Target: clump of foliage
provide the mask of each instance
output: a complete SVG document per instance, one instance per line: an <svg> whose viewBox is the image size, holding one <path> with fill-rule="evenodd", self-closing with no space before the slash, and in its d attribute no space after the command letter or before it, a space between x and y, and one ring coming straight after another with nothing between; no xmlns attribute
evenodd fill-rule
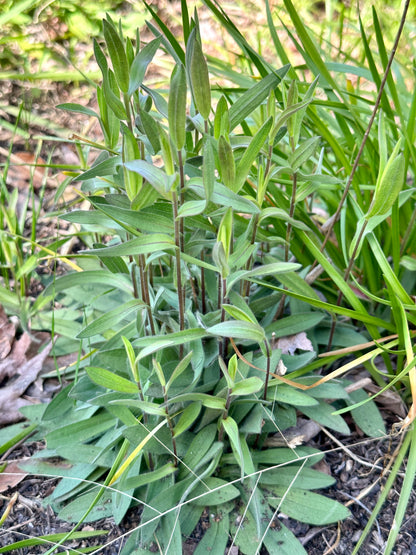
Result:
<svg viewBox="0 0 416 555"><path fill-rule="evenodd" d="M347 393L344 371L364 362L379 387L412 381L414 361L410 324L416 323L414 304L408 292L415 285L414 258L416 234L406 223L415 219L414 191L406 182L406 174L414 174L414 126L396 127L395 113L384 94L379 117L368 141L362 142L375 101L361 95L359 80L354 91L331 74L289 0L284 1L299 36L298 46L314 76L309 81L289 65L267 5L270 32L282 66L277 69L250 47L226 13L208 0L206 4L239 44L259 78L238 74L238 88L213 87L210 72L232 80L233 72L217 60L205 61L196 13L191 19L182 1L184 48L150 7L159 28L149 23L155 38L141 49L139 32L133 42L109 16L103 22L104 45L93 43L103 82L97 88L99 112L71 103L60 107L97 118L105 137L93 166L77 176L81 197L89 200L90 209L70 211L61 218L81 225L80 237L88 248L78 253L76 271L52 280L40 298L45 302L52 297L60 306L32 317L32 328L52 327L59 336L56 351L78 349L81 354L70 384L47 406L25 408L25 416L36 421L48 448L24 467L35 473L63 473L44 459L59 456L73 463L71 470L47 500L63 519L77 524L111 515L120 523L129 508L142 506L141 523L126 542L124 553L149 553L158 545L162 552L182 553L182 538L191 535L205 507L209 507L210 525L196 551L224 552L229 538L244 553L257 553L263 545L271 553L305 553L304 549L279 517L280 513L317 526L347 518L349 511L339 503L313 490L331 486L333 479L311 468L324 454L310 447L285 444L285 430L296 424L298 412L345 436L351 432L341 413L349 410L356 424L370 437L386 433L376 406L363 390ZM174 65L167 97L146 84L146 70L161 47L173 57ZM336 379L314 375L323 362L316 356L330 345L343 349L324 359L332 364L352 347L362 355L336 372ZM416 95L391 79L388 84L402 123L413 121ZM307 331L310 346L282 354L278 339ZM366 77L381 83L368 47ZM379 353L384 356L388 374L382 374L372 362ZM363 145L360 166L352 170L359 145ZM270 448L272 435L280 438L284 446ZM388 355L397 348L396 368ZM363 67L348 68L361 76ZM381 34L376 36L383 55Z"/></svg>

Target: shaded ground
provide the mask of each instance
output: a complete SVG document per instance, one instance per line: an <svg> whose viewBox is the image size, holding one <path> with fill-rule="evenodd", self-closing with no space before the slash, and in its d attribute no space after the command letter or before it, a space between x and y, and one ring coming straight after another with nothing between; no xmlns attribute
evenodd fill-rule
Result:
<svg viewBox="0 0 416 555"><path fill-rule="evenodd" d="M348 443L349 454L321 432L312 444L328 453L318 469L328 472L338 480L336 486L323 492L349 506L351 517L337 526L317 527L297 522L280 515L284 524L291 528L310 555L319 555L332 553L340 555L351 553L374 507L387 476L384 472L399 443L398 437L375 440L363 439L358 432L343 440L344 445ZM25 538L70 531L72 526L67 523L57 520L51 509L42 505L42 499L50 494L56 483L55 479L27 476L19 485L4 492L0 497L0 508L1 514L15 491L19 492L18 498L0 534L0 547ZM139 508L131 509L121 526L116 526L110 517L81 527L80 531L107 530L109 535L70 543L69 547L76 549L112 543L99 549L98 553L105 555L115 555L119 552L128 534L139 525ZM365 546L361 548L360 553L373 555L381 554L391 528L400 490L401 482L400 477L380 514ZM413 492L394 555L416 555L416 493ZM42 444L32 442L19 447L9 454L9 461L22 461L41 448ZM191 555L208 525L203 518L192 536L184 544L184 554ZM17 555L32 555L45 552L45 547L32 547L18 551Z"/></svg>

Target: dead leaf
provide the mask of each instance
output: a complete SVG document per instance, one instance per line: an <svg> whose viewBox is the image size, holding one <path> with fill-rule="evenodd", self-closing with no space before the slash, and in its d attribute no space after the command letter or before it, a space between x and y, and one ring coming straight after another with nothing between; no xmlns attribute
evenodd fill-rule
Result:
<svg viewBox="0 0 416 555"><path fill-rule="evenodd" d="M27 389L36 379L43 366L44 361L51 350L53 343L49 342L40 353L33 357L25 360L22 364L14 367L14 372L13 376L8 383L0 392L0 424L10 424L22 420L23 417L19 410L23 406L30 404L28 400L21 398Z"/></svg>
<svg viewBox="0 0 416 555"><path fill-rule="evenodd" d="M19 484L28 474L20 469L17 462L13 461L7 465L6 469L0 474L0 493L7 491L10 488L12 488Z"/></svg>
<svg viewBox="0 0 416 555"><path fill-rule="evenodd" d="M305 351L314 351L311 341L307 337L305 332L301 332L296 334L279 338L274 342L274 347L282 350L282 354L288 354L293 355L297 349Z"/></svg>
<svg viewBox="0 0 416 555"><path fill-rule="evenodd" d="M398 392L391 389L388 389L377 396L375 400L379 407L389 411L395 414L401 418L404 418L406 415L406 408L405 404L403 400ZM372 394L379 393L380 387L373 383L371 383L364 388Z"/></svg>
<svg viewBox="0 0 416 555"><path fill-rule="evenodd" d="M287 447L294 448L297 446L308 443L312 439L321 431L321 427L315 421L299 418L296 426L289 428L283 432L278 434L274 434L266 439L263 446L272 447Z"/></svg>
<svg viewBox="0 0 416 555"><path fill-rule="evenodd" d="M0 381L2 381L6 378L12 377L20 366L26 362L27 358L27 352L32 342L31 337L27 333L23 333L19 339L14 341L11 350L6 358L0 361Z"/></svg>
<svg viewBox="0 0 416 555"><path fill-rule="evenodd" d="M15 324L10 321L7 316L2 306L0 304L0 360L5 359L8 355L10 353L15 336L15 332L16 328Z"/></svg>

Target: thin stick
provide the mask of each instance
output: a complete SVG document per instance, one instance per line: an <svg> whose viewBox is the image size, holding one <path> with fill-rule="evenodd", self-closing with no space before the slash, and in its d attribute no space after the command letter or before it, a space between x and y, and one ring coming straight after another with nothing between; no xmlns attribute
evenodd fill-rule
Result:
<svg viewBox="0 0 416 555"><path fill-rule="evenodd" d="M406 0L399 26L392 50L381 82L380 87L370 119L358 152L356 157L343 194L335 214L327 221L324 227L328 227L321 248L322 253L332 232L333 228L339 217L356 172L366 143L380 104L382 95L388 78L405 22L410 0Z"/></svg>

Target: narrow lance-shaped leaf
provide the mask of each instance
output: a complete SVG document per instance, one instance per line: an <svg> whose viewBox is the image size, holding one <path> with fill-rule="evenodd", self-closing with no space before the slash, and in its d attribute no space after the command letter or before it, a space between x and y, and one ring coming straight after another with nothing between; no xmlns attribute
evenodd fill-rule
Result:
<svg viewBox="0 0 416 555"><path fill-rule="evenodd" d="M123 393L128 393L137 394L138 389L137 385L126 379L103 368L91 367L87 367L86 371L90 379L95 383L108 389Z"/></svg>
<svg viewBox="0 0 416 555"><path fill-rule="evenodd" d="M193 328L162 336L156 336L141 338L135 341L135 346L142 347L142 349L136 358L136 362L157 351L164 348L182 345L197 339L201 339L209 334L204 329L198 328Z"/></svg>
<svg viewBox="0 0 416 555"><path fill-rule="evenodd" d="M121 128L123 140L122 147L122 156L123 162L128 162L134 160L140 159L140 150L136 139L130 129L126 125L121 122ZM138 193L142 185L142 176L136 172L132 172L124 166L123 168L125 189L128 197L131 202L134 199Z"/></svg>
<svg viewBox="0 0 416 555"><path fill-rule="evenodd" d="M320 140L320 137L311 137L298 146L292 155L290 156L289 161L292 170L295 172L308 160L314 155L318 144Z"/></svg>
<svg viewBox="0 0 416 555"><path fill-rule="evenodd" d="M194 422L198 416L201 410L202 406L201 402L197 401L192 403L185 408L173 430L175 438L188 429Z"/></svg>
<svg viewBox="0 0 416 555"><path fill-rule="evenodd" d="M160 363L154 359L153 358L152 364L153 362L153 367L158 378L159 382L164 389L166 385L166 380Z"/></svg>
<svg viewBox="0 0 416 555"><path fill-rule="evenodd" d="M103 28L104 36L107 46L118 86L123 93L127 93L129 86L129 69L124 45L114 26L110 24L107 20L103 20Z"/></svg>
<svg viewBox="0 0 416 555"><path fill-rule="evenodd" d="M357 229L350 246L349 251L351 257L353 253L356 257L360 253L365 237L386 218L388 214L399 195L404 183L405 177L405 168L406 164L405 159L402 154L398 154L402 141L399 141L387 163L384 168L384 171L380 172L376 185L372 202L366 215L362 216L357 225ZM381 165L384 163L381 159Z"/></svg>
<svg viewBox="0 0 416 555"><path fill-rule="evenodd" d="M186 120L186 76L184 66L181 64L177 64L174 69L171 77L169 98L168 105L168 118L170 135L175 145L178 150L182 149L185 143L185 136L186 132L185 128Z"/></svg>
<svg viewBox="0 0 416 555"><path fill-rule="evenodd" d="M135 51L133 45L132 40L129 36L126 39L126 55L128 63L129 68L131 68L131 66L134 60L135 55Z"/></svg>
<svg viewBox="0 0 416 555"><path fill-rule="evenodd" d="M103 75L103 77L107 74L108 70L108 65L106 57L96 39L94 37L93 41L93 45L94 55L97 62Z"/></svg>
<svg viewBox="0 0 416 555"><path fill-rule="evenodd" d="M242 157L237 168L235 182L233 185L233 190L238 193L243 186L253 163L256 157L259 153L264 144L273 123L272 118L269 118L256 133Z"/></svg>
<svg viewBox="0 0 416 555"><path fill-rule="evenodd" d="M230 255L231 243L233 228L233 208L228 208L223 217L220 224L218 232L218 242L222 243L227 261Z"/></svg>
<svg viewBox="0 0 416 555"><path fill-rule="evenodd" d="M230 129L232 130L254 111L267 97L271 89L277 86L284 77L291 66L286 65L274 73L269 74L244 93L231 107L229 112L230 120Z"/></svg>
<svg viewBox="0 0 416 555"><path fill-rule="evenodd" d="M254 323L243 321L226 321L207 328L206 333L221 337L230 337L236 339L245 339L260 343L265 340L265 333L262 327Z"/></svg>
<svg viewBox="0 0 416 555"><path fill-rule="evenodd" d="M185 371L189 364L192 358L193 352L194 351L190 351L178 364L174 370L166 385L166 391L167 393L172 383Z"/></svg>
<svg viewBox="0 0 416 555"><path fill-rule="evenodd" d="M110 256L131 256L152 253L157 251L172 250L176 248L175 244L169 235L153 233L155 234L144 235L121 244L109 246L108 247L83 251L83 254L94 254L101 257Z"/></svg>
<svg viewBox="0 0 416 555"><path fill-rule="evenodd" d="M150 143L153 150L153 154L157 154L161 148L160 137L160 132L159 127L157 123L152 116L148 114L145 110L140 110L140 119L144 133L145 133Z"/></svg>
<svg viewBox="0 0 416 555"><path fill-rule="evenodd" d="M121 158L118 156L113 156L102 161L93 166L88 170L79 176L77 176L77 181L83 181L98 177L113 175L116 171L116 167L121 164Z"/></svg>
<svg viewBox="0 0 416 555"><path fill-rule="evenodd" d="M217 268L220 269L220 272L223 279L227 277L230 271L230 269L227 261L227 257L225 253L224 247L222 242L216 242L212 250L212 258Z"/></svg>
<svg viewBox="0 0 416 555"><path fill-rule="evenodd" d="M138 366L135 361L135 354L134 349L130 341L126 337L122 336L121 338L123 342L126 351L130 369L133 377L136 383L140 383L140 377L139 373Z"/></svg>
<svg viewBox="0 0 416 555"><path fill-rule="evenodd" d="M273 144L278 132L283 126L290 117L294 114L300 110L304 110L309 104L312 100L305 100L285 109L284 111L279 114L277 118L273 128L270 133L269 140L269 144Z"/></svg>
<svg viewBox="0 0 416 555"><path fill-rule="evenodd" d="M130 70L128 94L131 95L141 85L148 66L160 45L161 39L160 37L153 40L144 47L135 57L131 66Z"/></svg>
<svg viewBox="0 0 416 555"><path fill-rule="evenodd" d="M188 72L195 106L204 119L208 120L211 109L211 91L208 68L202 49L197 27L194 27L189 37L187 45L187 54L186 58Z"/></svg>
<svg viewBox="0 0 416 555"><path fill-rule="evenodd" d="M77 338L88 338L112 329L120 321L125 318L133 312L144 306L144 303L138 299L133 299L102 315L88 325L78 334Z"/></svg>
<svg viewBox="0 0 416 555"><path fill-rule="evenodd" d="M223 420L222 421L222 425L230 440L230 441L234 455L241 469L241 475L243 478L244 472L244 461L240 443L239 432L237 422L230 416Z"/></svg>
<svg viewBox="0 0 416 555"><path fill-rule="evenodd" d="M218 361L221 369L226 380L228 389L232 389L235 383L233 378L230 375L226 365L222 357L219 357Z"/></svg>
<svg viewBox="0 0 416 555"><path fill-rule="evenodd" d="M235 380L238 368L238 361L237 356L238 355L234 354L229 361L228 366L228 371L230 376L232 380Z"/></svg>
<svg viewBox="0 0 416 555"><path fill-rule="evenodd" d="M109 107L114 113L116 117L120 120L126 120L127 116L125 108L122 102L113 89L114 76L112 71L108 69L108 74L103 76L103 83L102 88L104 97Z"/></svg>
<svg viewBox="0 0 416 555"><path fill-rule="evenodd" d="M223 182L225 186L231 190L234 190L235 176L235 164L232 147L222 134L219 138L218 147L218 154L220 166L220 174Z"/></svg>
<svg viewBox="0 0 416 555"><path fill-rule="evenodd" d="M250 377L239 382L235 384L235 385L232 389L231 394L236 396L243 395L250 395L259 391L264 386L264 382L260 378L256 377Z"/></svg>
<svg viewBox="0 0 416 555"><path fill-rule="evenodd" d="M129 170L136 172L146 179L160 195L165 196L170 190L174 182L174 178L167 175L163 170L144 160L133 160L135 161L126 162L125 167Z"/></svg>
<svg viewBox="0 0 416 555"><path fill-rule="evenodd" d="M399 141L385 167L383 172L377 181L372 203L366 217L368 219L377 216L385 215L391 209L401 190L404 182L405 172L405 160L403 156L399 154L402 141Z"/></svg>
<svg viewBox="0 0 416 555"><path fill-rule="evenodd" d="M298 90L296 80L292 80L290 84L288 93L287 98L287 108L291 107L298 102ZM294 143L294 131L296 123L295 115L288 118L287 127L289 136L292 143L292 148L296 147L296 143Z"/></svg>
<svg viewBox="0 0 416 555"><path fill-rule="evenodd" d="M56 106L56 108L66 110L72 112L80 113L90 117L94 117L99 118L99 115L93 110L76 103L64 103Z"/></svg>
<svg viewBox="0 0 416 555"><path fill-rule="evenodd" d="M215 166L214 153L213 146L211 141L208 137L205 141L203 151L203 160L202 175L205 192L205 205L207 206L211 199L214 190L215 180Z"/></svg>
<svg viewBox="0 0 416 555"><path fill-rule="evenodd" d="M175 171L173 159L172 147L168 136L165 130L159 124L159 136L161 147L162 157L165 167L164 166L165 173L169 176L173 175Z"/></svg>
<svg viewBox="0 0 416 555"><path fill-rule="evenodd" d="M228 107L226 97L222 95L218 102L215 114L214 121L214 139L219 140L220 136L224 135L227 139L229 134L230 128L230 123Z"/></svg>
<svg viewBox="0 0 416 555"><path fill-rule="evenodd" d="M311 84L308 89L303 99L305 106L298 111L296 113L292 118L294 120L293 131L293 141L296 146L299 142L299 138L301 130L302 123L308 104L312 101L314 92L318 83L320 76L318 75Z"/></svg>

